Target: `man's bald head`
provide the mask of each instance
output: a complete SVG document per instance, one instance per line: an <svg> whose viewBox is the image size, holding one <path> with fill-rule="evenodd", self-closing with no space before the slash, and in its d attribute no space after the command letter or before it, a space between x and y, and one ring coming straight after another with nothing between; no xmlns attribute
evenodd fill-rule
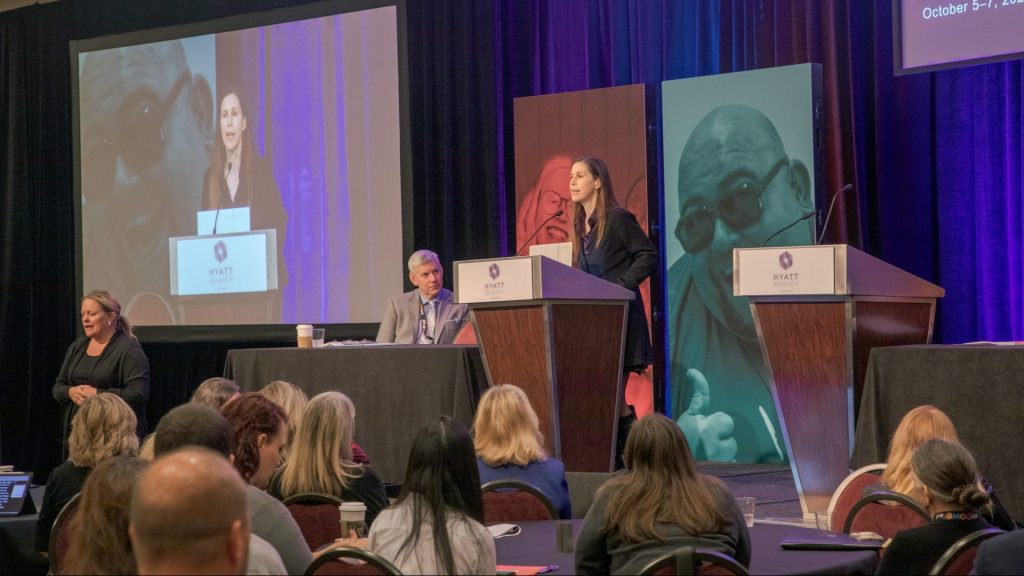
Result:
<svg viewBox="0 0 1024 576"><path fill-rule="evenodd" d="M140 574L175 572L241 574L245 572L249 534L249 517L245 484L234 468L224 457L206 449L189 447L157 459L142 476L135 488L132 500L130 533Z"/></svg>

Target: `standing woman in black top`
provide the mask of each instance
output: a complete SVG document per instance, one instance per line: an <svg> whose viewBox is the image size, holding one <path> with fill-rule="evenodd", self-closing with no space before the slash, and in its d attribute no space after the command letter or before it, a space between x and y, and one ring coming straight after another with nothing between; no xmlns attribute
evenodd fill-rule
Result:
<svg viewBox="0 0 1024 576"><path fill-rule="evenodd" d="M100 392L112 393L124 400L136 415L136 434L142 438L148 430L145 407L149 399L150 376L148 360L133 332L132 324L122 315L120 303L107 291L95 290L83 297L81 305L81 320L85 336L76 340L69 347L52 391L55 398L64 408L62 424L62 442L66 445L69 424L83 402Z"/></svg>
<svg viewBox="0 0 1024 576"><path fill-rule="evenodd" d="M651 345L643 300L639 285L655 271L658 261L656 249L637 221L635 216L617 203L607 166L600 158L582 155L572 162L570 177L570 192L573 203L573 253L574 261L581 270L633 291L635 295L629 306L623 365L624 371L642 373L652 361ZM621 467L621 454L630 428L636 420L635 411L622 400L621 405L616 452L616 465Z"/></svg>

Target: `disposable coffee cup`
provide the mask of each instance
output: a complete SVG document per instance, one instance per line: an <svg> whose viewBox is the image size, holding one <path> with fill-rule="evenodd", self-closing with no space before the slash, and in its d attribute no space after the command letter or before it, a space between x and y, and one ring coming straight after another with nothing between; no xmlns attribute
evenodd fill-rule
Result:
<svg viewBox="0 0 1024 576"><path fill-rule="evenodd" d="M350 536L351 532L355 531L357 537L362 538L366 537L366 531L365 516L367 508L365 504L361 502L344 502L339 507L340 518L341 536L346 539Z"/></svg>
<svg viewBox="0 0 1024 576"><path fill-rule="evenodd" d="M296 326L297 334L297 344L299 348L313 348L313 327L309 324L301 324Z"/></svg>

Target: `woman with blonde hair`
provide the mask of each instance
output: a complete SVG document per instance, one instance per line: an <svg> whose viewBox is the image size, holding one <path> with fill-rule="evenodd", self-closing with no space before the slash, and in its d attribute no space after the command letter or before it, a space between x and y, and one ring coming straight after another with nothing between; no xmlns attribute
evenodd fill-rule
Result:
<svg viewBox="0 0 1024 576"><path fill-rule="evenodd" d="M67 574L118 574L129 575L138 573L128 532L131 499L134 486L147 465L146 461L128 456L116 456L100 463L86 481L80 496L81 500L77 513L72 521L70 529L74 535L60 572Z"/></svg>
<svg viewBox="0 0 1024 576"><path fill-rule="evenodd" d="M481 482L485 484L492 481L509 479L522 481L537 487L557 509L561 518L571 518L571 506L563 462L548 457L544 448L544 438L540 431L538 418L524 391L515 385L500 384L487 390L481 398L473 423L474 443Z"/></svg>
<svg viewBox="0 0 1024 576"><path fill-rule="evenodd" d="M317 492L335 495L344 501L359 501L366 504L366 526L370 526L378 513L389 504L383 484L371 468L354 462L352 455L352 443L355 427L355 409L350 399L340 392L330 391L315 396L307 406L295 435L288 459L283 467L273 475L267 488L269 494L283 500L293 495L308 492Z"/></svg>
<svg viewBox="0 0 1024 576"><path fill-rule="evenodd" d="M36 526L35 549L44 553L48 548L49 534L57 515L67 502L81 490L89 474L99 463L116 456L135 456L139 447L138 438L135 434L137 424L135 414L126 402L116 395L108 392L89 397L84 401L72 420L69 441L69 459L55 468L50 474Z"/></svg>
<svg viewBox="0 0 1024 576"><path fill-rule="evenodd" d="M686 440L678 424L661 414L651 414L641 419L632 427L624 451L626 470L601 486L580 530L576 545L576 569L578 574L637 574L650 562L683 546L694 545L714 548L733 557L744 566L749 566L751 551L750 537L742 514L728 488L717 479L699 474Z"/></svg>
<svg viewBox="0 0 1024 576"><path fill-rule="evenodd" d="M912 468L912 457L916 449L928 441L936 439L959 445L961 443L954 423L943 411L932 405L923 405L910 410L901 420L893 434L885 469L881 476L881 485L867 488L865 492L869 493L881 489L915 497L915 490L918 484ZM982 477L981 482L993 503L991 507L984 509L983 514L987 520L998 527L1008 530L1015 529L1015 523L997 499L991 486Z"/></svg>

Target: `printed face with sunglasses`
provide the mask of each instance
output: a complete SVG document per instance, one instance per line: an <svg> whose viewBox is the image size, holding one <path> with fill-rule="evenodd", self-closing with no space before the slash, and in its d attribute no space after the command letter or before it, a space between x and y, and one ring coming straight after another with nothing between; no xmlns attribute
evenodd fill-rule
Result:
<svg viewBox="0 0 1024 576"><path fill-rule="evenodd" d="M709 131L705 140L688 143L681 158L679 188L680 214L675 227L675 236L693 263L693 281L709 311L736 335L750 339L756 338L747 299L733 296L732 252L734 248L757 246L773 233L790 223L811 208L807 170L801 161L788 158L775 134L758 134L758 124L733 123L731 130ZM811 242L810 221L807 226L798 226L775 238L774 244L806 244Z"/></svg>
<svg viewBox="0 0 1024 576"><path fill-rule="evenodd" d="M102 285L116 292L127 302L138 292L149 291L164 294L169 293L168 238L195 233L195 213L200 208L203 174L209 162L212 118L200 119L193 92L194 78L187 66L181 44L175 41L107 50L90 54L83 62L81 72L81 186L83 203L84 261L97 263L84 269L84 285Z"/></svg>

